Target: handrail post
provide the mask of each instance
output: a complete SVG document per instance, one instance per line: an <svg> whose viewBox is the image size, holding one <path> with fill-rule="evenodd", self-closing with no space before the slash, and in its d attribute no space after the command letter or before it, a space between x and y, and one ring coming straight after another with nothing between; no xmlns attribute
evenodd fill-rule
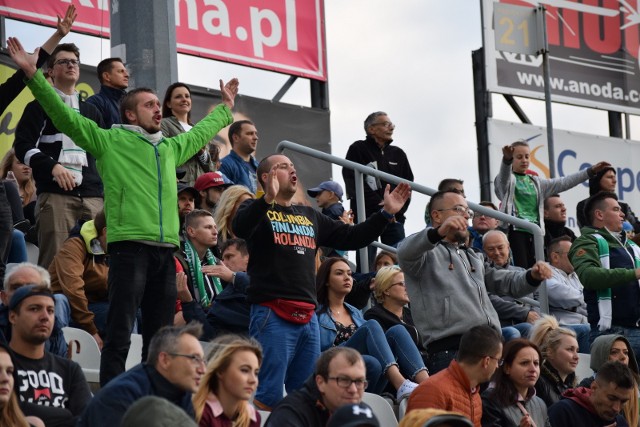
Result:
<svg viewBox="0 0 640 427"><path fill-rule="evenodd" d="M357 223L361 223L366 220L366 216L364 194L364 175L359 171L355 170L354 173L355 183L356 201ZM361 273L369 273L369 267L368 246L363 247L358 250L359 258L359 267Z"/></svg>

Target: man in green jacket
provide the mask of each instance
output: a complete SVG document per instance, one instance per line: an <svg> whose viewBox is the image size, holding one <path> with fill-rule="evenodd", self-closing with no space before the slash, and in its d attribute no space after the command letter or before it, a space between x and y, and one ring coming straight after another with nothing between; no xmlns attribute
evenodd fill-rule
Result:
<svg viewBox="0 0 640 427"><path fill-rule="evenodd" d="M176 297L176 272L172 255L179 243L175 168L191 157L223 128L233 122L231 111L238 88L238 79L233 79L225 85L219 80L223 102L189 131L172 138L164 138L159 128L162 118L160 101L152 89L140 88L128 92L121 102L122 125L105 130L66 107L36 67L37 54L27 54L17 39L11 37L8 42L11 56L19 67L25 72L28 86L58 129L95 157L104 186L110 260L110 269L108 278L110 307L108 312L106 337L101 359L100 380L102 386L124 371L133 326L138 308L142 309L143 349L142 356L145 360L149 340L159 328L172 323Z"/></svg>

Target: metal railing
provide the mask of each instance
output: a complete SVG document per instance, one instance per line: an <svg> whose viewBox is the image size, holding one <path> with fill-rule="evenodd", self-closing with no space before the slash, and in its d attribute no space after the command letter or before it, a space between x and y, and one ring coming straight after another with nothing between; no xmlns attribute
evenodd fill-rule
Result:
<svg viewBox="0 0 640 427"><path fill-rule="evenodd" d="M361 164L289 141L283 140L276 146L276 150L279 154L286 149L354 170L356 197L356 204L358 216L357 223L363 222L366 218L364 196L364 186L363 175L372 176L393 184L405 183L409 185L413 191L432 196L437 190L398 177ZM474 212L498 219L503 222L508 223L531 232L534 238L535 260L544 260L544 240L541 228L535 224L475 203L468 201L468 205ZM540 286L538 292L538 301L542 313L549 314L547 290L545 286ZM359 250L361 265L361 271L368 272L368 262L367 247ZM527 302L535 302L533 299ZM375 246L384 246L379 244Z"/></svg>

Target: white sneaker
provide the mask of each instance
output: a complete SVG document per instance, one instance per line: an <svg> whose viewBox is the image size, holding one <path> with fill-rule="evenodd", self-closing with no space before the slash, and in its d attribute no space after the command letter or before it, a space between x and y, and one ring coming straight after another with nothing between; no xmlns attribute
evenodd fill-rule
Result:
<svg viewBox="0 0 640 427"><path fill-rule="evenodd" d="M399 402L400 401L404 398L409 396L414 390L418 385L418 384L408 379L405 379L405 380L398 389L397 392L397 396L396 400Z"/></svg>

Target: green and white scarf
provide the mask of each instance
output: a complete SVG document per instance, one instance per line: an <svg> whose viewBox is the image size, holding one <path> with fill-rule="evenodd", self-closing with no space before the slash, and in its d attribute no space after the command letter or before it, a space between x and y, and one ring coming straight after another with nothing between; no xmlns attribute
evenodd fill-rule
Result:
<svg viewBox="0 0 640 427"><path fill-rule="evenodd" d="M596 291L598 303L599 317L598 327L601 332L611 329L612 321L611 287L606 289ZM597 240L600 262L603 268L610 269L609 244L603 236L597 233L592 234ZM625 243L621 246L631 248L634 254L634 262L635 268L640 268L640 248L632 241L628 239L625 239Z"/></svg>
<svg viewBox="0 0 640 427"><path fill-rule="evenodd" d="M195 299L206 309L210 307L212 300L205 287L205 283L201 267L201 262L196 250L188 239L185 240L184 250L189 271L189 275L196 294ZM209 285L212 295L217 295L223 290L219 278L210 275L210 279L214 287L213 291ZM217 261L210 250L208 248L204 256L208 265L216 265Z"/></svg>

